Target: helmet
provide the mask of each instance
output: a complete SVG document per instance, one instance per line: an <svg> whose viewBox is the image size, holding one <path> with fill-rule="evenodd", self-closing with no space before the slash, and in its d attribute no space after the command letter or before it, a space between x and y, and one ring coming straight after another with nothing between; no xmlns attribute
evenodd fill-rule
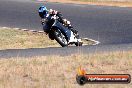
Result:
<svg viewBox="0 0 132 88"><path fill-rule="evenodd" d="M45 6L41 6L39 9L39 15L41 18L45 18L48 13L48 11L46 7Z"/></svg>

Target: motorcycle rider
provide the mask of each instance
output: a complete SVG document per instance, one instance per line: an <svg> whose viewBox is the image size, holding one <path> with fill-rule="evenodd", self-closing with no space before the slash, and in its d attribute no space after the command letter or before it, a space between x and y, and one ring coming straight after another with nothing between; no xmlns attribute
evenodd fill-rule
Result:
<svg viewBox="0 0 132 88"><path fill-rule="evenodd" d="M44 19L49 17L50 16L57 16L60 23L64 24L67 28L68 26L68 30L69 29L74 33L77 38L79 38L78 31L73 28L70 22L71 21L69 21L66 19L64 19L61 13L55 10L50 9L49 11L45 6L41 6L39 9L39 16L41 17L41 21L42 25L44 25L44 28L43 28L46 33L49 29L48 25L45 25L44 24Z"/></svg>

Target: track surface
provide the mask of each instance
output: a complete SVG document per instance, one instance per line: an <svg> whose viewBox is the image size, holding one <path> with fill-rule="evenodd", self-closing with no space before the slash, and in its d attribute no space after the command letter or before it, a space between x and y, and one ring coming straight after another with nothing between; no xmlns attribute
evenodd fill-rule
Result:
<svg viewBox="0 0 132 88"><path fill-rule="evenodd" d="M132 9L130 8L110 7L102 6L82 5L69 4L49 3L39 3L32 1L27 0L23 1L19 0L15 1L16 0L1 0L0 3L0 26L14 27L25 28L29 29L42 30L42 28L39 20L40 20L39 16L38 15L37 10L40 5L45 4L48 8L52 8L61 11L65 18L67 18L72 22L74 26L79 32L79 33L82 37L86 37L94 39L101 42L101 45L106 46L106 45L110 46L118 44L118 46L123 45L125 45L126 46L123 47L128 48L126 45L128 44L129 44L129 50L131 48L130 46L132 42ZM81 48L83 48L85 52L87 52L86 47L87 49L91 46L85 46ZM54 50L63 50L58 48ZM72 51L75 47L70 50Z"/></svg>
<svg viewBox="0 0 132 88"><path fill-rule="evenodd" d="M14 49L4 50L0 50L0 58L6 58L21 57L29 57L40 56L44 56L55 55L66 56L74 54L97 54L99 51L99 53L102 52L102 53L106 52L104 53L108 52L125 51L131 51L132 49L132 44L122 44L118 45L102 45L104 46L100 45L96 46L80 47L76 48L78 47L73 47L57 48L47 48L31 49Z"/></svg>

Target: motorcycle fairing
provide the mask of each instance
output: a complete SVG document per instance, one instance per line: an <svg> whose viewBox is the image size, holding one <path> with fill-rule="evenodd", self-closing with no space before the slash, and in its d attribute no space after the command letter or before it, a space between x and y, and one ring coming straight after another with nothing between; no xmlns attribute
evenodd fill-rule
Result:
<svg viewBox="0 0 132 88"><path fill-rule="evenodd" d="M68 39L69 42L71 36L71 32L68 28L63 25L57 20L55 20L54 25L53 23L52 28L56 27L55 28L57 27L63 34L65 34Z"/></svg>

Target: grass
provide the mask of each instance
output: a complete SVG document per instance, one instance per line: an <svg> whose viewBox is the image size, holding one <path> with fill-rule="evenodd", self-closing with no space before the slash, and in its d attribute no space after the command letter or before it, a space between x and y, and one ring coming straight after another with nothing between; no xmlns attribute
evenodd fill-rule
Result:
<svg viewBox="0 0 132 88"><path fill-rule="evenodd" d="M0 88L82 88L82 87L77 84L75 78L77 73L77 69L80 65L81 66L86 69L87 73L90 74L116 74L131 74L132 76L132 51L125 52L121 51L120 52L102 53L90 54L84 55L86 54L74 54L70 56L44 56L40 57L22 58L18 57L9 59L3 58L0 59ZM87 84L83 86L83 88L131 88L132 87L132 83L128 84L112 84L114 85L108 84L97 84L91 85L93 84Z"/></svg>
<svg viewBox="0 0 132 88"><path fill-rule="evenodd" d="M17 49L22 48L20 49L29 48L37 48L52 47L57 47L60 45L55 41L53 41L48 38L47 35L43 34L34 33L30 32L26 32L17 30L5 29L0 28L0 49Z"/></svg>
<svg viewBox="0 0 132 88"><path fill-rule="evenodd" d="M95 2L96 1L96 2L100 0L71 0L72 1L79 1L90 2Z"/></svg>
<svg viewBox="0 0 132 88"><path fill-rule="evenodd" d="M47 37L49 36L47 35L43 33L44 34L30 32L26 31L26 32L24 31L11 29L9 28L5 28L7 29L0 28L0 50L7 49L18 49L33 48L38 48L53 47L61 47L55 40L51 40ZM94 41L88 40L82 39L84 40L82 40L85 45L91 45L95 43Z"/></svg>
<svg viewBox="0 0 132 88"><path fill-rule="evenodd" d="M128 7L132 7L132 1L130 0L122 0L124 1L120 0L60 0L62 1L58 0L46 0L49 2L57 2L66 3L70 3L83 4L97 5L111 6L119 6L117 7L121 6Z"/></svg>
<svg viewBox="0 0 132 88"><path fill-rule="evenodd" d="M131 0L71 0L74 1L79 1L92 2L96 2L94 1L99 2L104 2L102 1L107 2L127 2L125 1L129 2L127 1L131 2Z"/></svg>
<svg viewBox="0 0 132 88"><path fill-rule="evenodd" d="M54 55L56 56L46 56L25 58L19 57L7 59L8 58L0 58L0 88L80 88L83 86L79 86L76 82L75 78L77 73L77 68L81 66L86 69L87 73L90 74L120 74L118 73L125 74L131 74L132 76L132 51L120 51L118 52L102 53L84 54L80 53L64 56ZM18 30L2 29L0 29L0 49L19 48L38 48L45 47L58 46L58 44L54 41L49 40L48 37L44 34L40 34L36 33L26 32ZM113 84L115 85L107 84L97 84L91 85L93 84L87 84L82 87L85 88L96 88L100 87L101 88L130 88L132 87L132 83L128 84Z"/></svg>
<svg viewBox="0 0 132 88"><path fill-rule="evenodd" d="M131 2L131 0L68 0L71 1L77 1L90 2Z"/></svg>

